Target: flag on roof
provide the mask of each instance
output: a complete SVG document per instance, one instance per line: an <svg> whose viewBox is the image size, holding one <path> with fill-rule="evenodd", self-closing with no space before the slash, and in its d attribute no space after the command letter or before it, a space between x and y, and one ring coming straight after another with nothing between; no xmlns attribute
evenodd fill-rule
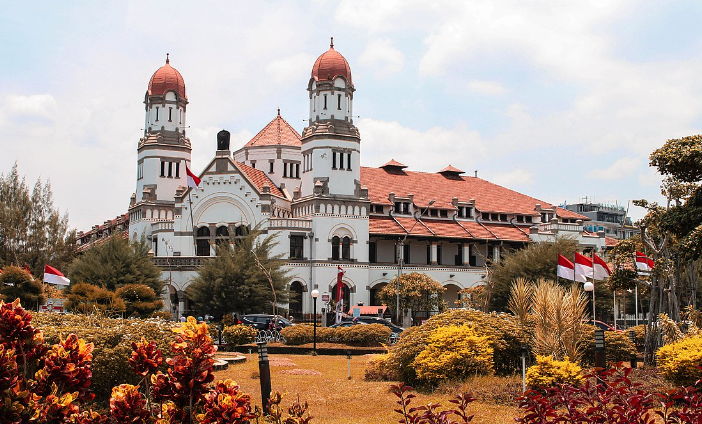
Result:
<svg viewBox="0 0 702 424"><path fill-rule="evenodd" d="M574 271L576 275L580 275L589 278L593 278L593 264L591 259L587 257L576 252L575 255Z"/></svg>
<svg viewBox="0 0 702 424"><path fill-rule="evenodd" d="M69 285L71 281L67 278L59 271L55 268L49 265L45 265L43 282L47 283L59 285Z"/></svg>
<svg viewBox="0 0 702 424"><path fill-rule="evenodd" d="M200 177L199 179L195 174L193 174L186 164L186 170L188 186L194 189L198 188L201 181Z"/></svg>
<svg viewBox="0 0 702 424"><path fill-rule="evenodd" d="M593 254L594 274L594 278L597 280L604 280L608 279L611 274L611 272L608 266L604 260L595 254Z"/></svg>
<svg viewBox="0 0 702 424"><path fill-rule="evenodd" d="M652 272L654 265L654 260L649 258L643 253L636 251L635 259L636 269L641 272Z"/></svg>

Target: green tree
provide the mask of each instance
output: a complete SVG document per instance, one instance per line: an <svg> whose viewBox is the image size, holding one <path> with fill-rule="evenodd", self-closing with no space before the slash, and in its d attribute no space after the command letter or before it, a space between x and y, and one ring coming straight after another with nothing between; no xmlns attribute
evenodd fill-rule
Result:
<svg viewBox="0 0 702 424"><path fill-rule="evenodd" d="M569 238L560 237L553 243L532 243L523 249L517 250L507 255L498 263L491 268L487 279L488 298L489 310L506 311L512 283L520 277L534 283L540 279L554 279L556 275L558 256L560 254L567 258L573 258L577 247L577 241Z"/></svg>
<svg viewBox="0 0 702 424"><path fill-rule="evenodd" d="M24 178L20 178L16 163L8 173L0 175L0 266L11 264L22 266L27 264L34 275L41 275L45 264L49 263L59 269L64 269L76 255L76 240L75 231L68 228L68 216L60 213L53 203L51 186L49 182L43 183L38 179L31 191Z"/></svg>
<svg viewBox="0 0 702 424"><path fill-rule="evenodd" d="M447 306L442 296L445 290L441 283L435 280L428 275L423 273L412 272L408 274L402 274L399 278L400 308L415 311L434 311L443 312ZM397 295L398 277L395 277L392 281L383 287L379 294L379 298L384 304L389 305L394 309L397 302Z"/></svg>
<svg viewBox="0 0 702 424"><path fill-rule="evenodd" d="M162 300L158 297L152 288L143 284L129 284L121 287L116 290L116 295L124 301L126 307L125 314L129 317L148 317L154 312L162 309L164 304Z"/></svg>
<svg viewBox="0 0 702 424"><path fill-rule="evenodd" d="M70 277L73 283L87 283L99 286L112 291L129 284L144 284L152 288L154 292L160 295L165 284L161 277L160 269L152 263L149 253L149 248L145 241L131 243L127 240L117 236L112 236L103 243L89 249L74 261L70 267Z"/></svg>
<svg viewBox="0 0 702 424"><path fill-rule="evenodd" d="M43 288L43 283L34 278L27 272L21 268L13 266L6 266L0 276L0 294L5 302L9 303L20 297L21 303L29 310L35 310L47 300Z"/></svg>
<svg viewBox="0 0 702 424"><path fill-rule="evenodd" d="M274 297L279 305L288 301L286 286L289 279L282 267L283 263L282 255L274 256L271 252L276 243L272 234L265 237L257 226L244 237L235 241L233 246L228 243L217 244L216 256L205 261L198 271L198 275L186 291L188 297L200 314L207 314L219 317L233 312L246 313L260 313L273 312ZM261 267L257 265L256 260L260 261Z"/></svg>

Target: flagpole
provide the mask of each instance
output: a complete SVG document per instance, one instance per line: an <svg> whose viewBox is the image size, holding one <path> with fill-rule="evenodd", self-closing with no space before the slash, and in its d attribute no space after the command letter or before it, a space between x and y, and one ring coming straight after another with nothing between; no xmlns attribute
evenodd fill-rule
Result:
<svg viewBox="0 0 702 424"><path fill-rule="evenodd" d="M638 280L637 278L635 289L635 325L637 326L639 325L638 320Z"/></svg>
<svg viewBox="0 0 702 424"><path fill-rule="evenodd" d="M189 203L190 214L191 222L191 227L193 239L194 249L194 256L197 256L196 233L195 235L194 226L194 222L193 218L192 205L191 194L192 188L188 191Z"/></svg>

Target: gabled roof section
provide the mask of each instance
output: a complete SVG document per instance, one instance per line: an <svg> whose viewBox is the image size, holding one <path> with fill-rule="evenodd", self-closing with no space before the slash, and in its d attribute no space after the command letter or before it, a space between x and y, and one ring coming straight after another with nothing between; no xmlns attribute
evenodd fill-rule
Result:
<svg viewBox="0 0 702 424"><path fill-rule="evenodd" d="M459 176L459 175L464 173L465 172L449 164L448 166L438 172L446 176Z"/></svg>
<svg viewBox="0 0 702 424"><path fill-rule="evenodd" d="M244 164L244 163L233 161L236 165L247 177L256 187L260 191L258 192L263 192L263 187L267 185L270 189L271 194L285 199L285 196L282 192L264 172Z"/></svg>
<svg viewBox="0 0 702 424"><path fill-rule="evenodd" d="M536 205L541 205L542 209L553 209L554 205L506 188L479 178L456 175L449 178L439 173L429 173L409 171L395 172L386 168L377 168L361 167L361 184L367 186L369 199L374 204L390 205L389 195L392 191L396 196L403 197L413 193L413 202L418 205L427 205L430 200L436 200L432 208L456 210L451 200L455 197L460 201L468 201L475 198L475 205L479 212L487 212L515 214L537 216ZM558 209L558 215L566 217L587 220L587 217L569 211Z"/></svg>
<svg viewBox="0 0 702 424"><path fill-rule="evenodd" d="M301 147L301 135L280 115L280 111L278 108L278 115L255 136L243 147L262 146L284 146Z"/></svg>

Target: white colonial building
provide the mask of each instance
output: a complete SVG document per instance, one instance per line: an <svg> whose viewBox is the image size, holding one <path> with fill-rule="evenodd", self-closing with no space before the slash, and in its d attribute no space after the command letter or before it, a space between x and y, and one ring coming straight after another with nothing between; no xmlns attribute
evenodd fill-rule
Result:
<svg viewBox="0 0 702 424"><path fill-rule="evenodd" d="M377 292L400 272L425 272L446 286L445 299L454 307L459 290L481 284L491 261L498 260L503 252L534 242L550 242L560 233L576 237L582 245L598 249L604 248L604 235L583 232L583 216L469 175L450 165L435 173L407 171L406 166L393 160L378 168L361 167L361 136L353 120L353 100L356 92L347 60L332 46L315 61L308 85L309 125L299 133L278 115L245 145L231 152L228 131L219 133L215 151L214 141L197 140L196 149L213 149L213 158L203 170L193 170L202 180L198 190L187 187L186 166L190 167L192 145L185 132L187 99L183 77L168 62L152 75L145 98L145 130L137 149L137 184L129 209L129 237L135 240L144 237L152 243L155 259L168 283L167 306L176 317L190 311L185 291L205 257L213 256L217 241L233 241L257 224L278 236L278 252L288 257L289 287L303 301L292 306L291 314L312 312L311 290L316 289L335 298L338 265L344 269L344 304L378 305Z"/></svg>

